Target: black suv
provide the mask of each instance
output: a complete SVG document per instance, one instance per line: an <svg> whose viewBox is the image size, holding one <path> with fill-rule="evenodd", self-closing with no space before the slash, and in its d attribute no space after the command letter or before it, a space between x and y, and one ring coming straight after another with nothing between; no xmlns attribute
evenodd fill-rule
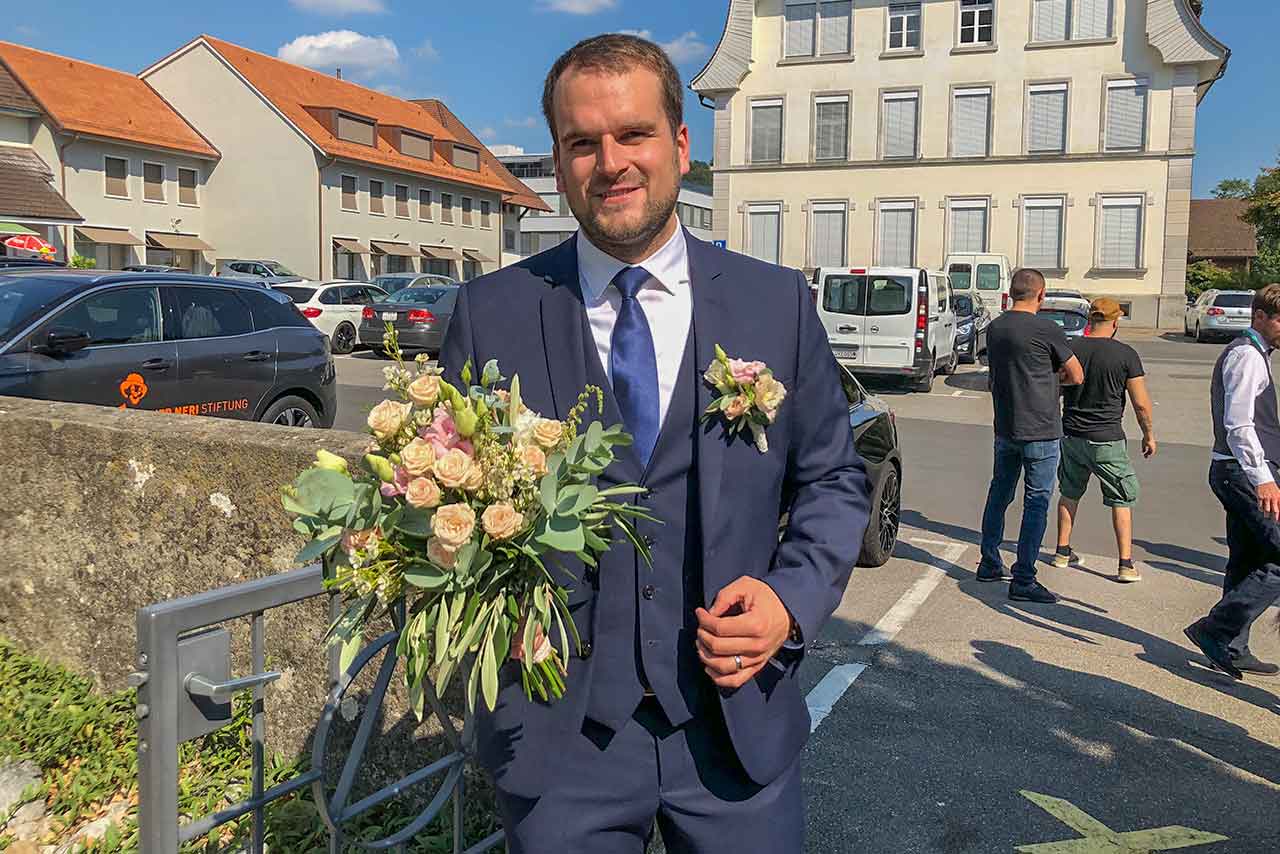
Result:
<svg viewBox="0 0 1280 854"><path fill-rule="evenodd" d="M0 394L185 414L217 416L297 426L332 427L336 413L336 378L327 336L315 329L283 294L225 279L180 274L124 273L26 268L0 271Z"/></svg>

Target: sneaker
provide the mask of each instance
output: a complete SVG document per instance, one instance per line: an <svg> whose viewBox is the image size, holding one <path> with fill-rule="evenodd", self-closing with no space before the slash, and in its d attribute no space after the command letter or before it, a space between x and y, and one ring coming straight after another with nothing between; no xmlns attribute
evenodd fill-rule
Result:
<svg viewBox="0 0 1280 854"><path fill-rule="evenodd" d="M1058 602L1058 597L1038 582L1033 581L1028 583L1014 581L1009 588L1009 599L1013 601L1024 601L1043 604L1051 604Z"/></svg>
<svg viewBox="0 0 1280 854"><path fill-rule="evenodd" d="M1209 660L1213 666L1237 680L1244 678L1241 670L1235 666L1228 651L1227 644L1209 634L1204 627L1204 618L1184 628L1184 634Z"/></svg>
<svg viewBox="0 0 1280 854"><path fill-rule="evenodd" d="M1231 663L1240 671L1261 675L1275 675L1280 672L1280 666L1273 663L1261 661L1251 653L1246 654L1231 657Z"/></svg>
<svg viewBox="0 0 1280 854"><path fill-rule="evenodd" d="M1122 583L1131 583L1141 581L1141 576L1138 570L1131 564L1127 564L1121 563L1118 567L1116 581Z"/></svg>
<svg viewBox="0 0 1280 854"><path fill-rule="evenodd" d="M976 573L977 580L981 582L988 582L1007 581L1011 579L1011 575L1001 566L994 567L987 564L979 564Z"/></svg>
<svg viewBox="0 0 1280 854"><path fill-rule="evenodd" d="M1065 568L1072 565L1079 565L1081 562L1078 554L1068 546L1065 547L1060 546L1052 559L1052 565L1058 568ZM1064 547L1067 550L1063 552Z"/></svg>

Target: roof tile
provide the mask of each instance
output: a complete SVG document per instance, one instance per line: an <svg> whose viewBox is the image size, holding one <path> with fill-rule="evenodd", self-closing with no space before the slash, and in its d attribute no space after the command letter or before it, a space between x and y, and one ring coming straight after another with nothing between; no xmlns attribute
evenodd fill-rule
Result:
<svg viewBox="0 0 1280 854"><path fill-rule="evenodd" d="M1249 205L1249 201L1238 199L1201 199L1191 201L1188 243L1188 255L1192 258L1256 257L1258 253L1256 230L1254 226L1243 221L1241 217Z"/></svg>
<svg viewBox="0 0 1280 854"><path fill-rule="evenodd" d="M84 220L51 185L52 172L48 166L31 148L0 146L0 219L62 219L77 222Z"/></svg>

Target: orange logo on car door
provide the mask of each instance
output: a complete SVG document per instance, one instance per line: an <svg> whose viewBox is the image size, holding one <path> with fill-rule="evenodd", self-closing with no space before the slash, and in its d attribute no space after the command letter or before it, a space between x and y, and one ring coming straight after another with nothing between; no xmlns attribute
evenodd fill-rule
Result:
<svg viewBox="0 0 1280 854"><path fill-rule="evenodd" d="M137 373L130 373L120 384L119 389L123 398L132 406L138 406L148 393L149 389L141 375ZM120 408L126 408L126 404L121 404Z"/></svg>

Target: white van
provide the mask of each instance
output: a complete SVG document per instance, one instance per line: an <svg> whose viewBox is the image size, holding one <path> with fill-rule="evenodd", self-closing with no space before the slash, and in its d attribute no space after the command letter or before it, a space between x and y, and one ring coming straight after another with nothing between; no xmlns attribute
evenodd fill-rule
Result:
<svg viewBox="0 0 1280 854"><path fill-rule="evenodd" d="M870 268L818 268L812 280L817 289L817 308L836 359L856 373L895 376L909 380L915 390L929 391L936 372L954 373L957 363L955 317L951 302L952 290L945 273L917 268L874 267Z"/></svg>
<svg viewBox="0 0 1280 854"><path fill-rule="evenodd" d="M953 253L946 257L943 267L951 280L955 292L981 298L993 319L1008 308L1012 270L1007 256L993 253Z"/></svg>

